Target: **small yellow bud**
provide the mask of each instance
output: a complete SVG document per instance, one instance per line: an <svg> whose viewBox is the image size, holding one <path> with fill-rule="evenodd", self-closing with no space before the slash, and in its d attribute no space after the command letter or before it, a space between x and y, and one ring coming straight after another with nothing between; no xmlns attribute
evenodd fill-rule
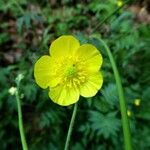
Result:
<svg viewBox="0 0 150 150"><path fill-rule="evenodd" d="M119 0L117 2L117 6L120 7L123 5L123 1Z"/></svg>
<svg viewBox="0 0 150 150"><path fill-rule="evenodd" d="M129 110L127 110L127 114L130 118L132 116L132 112Z"/></svg>
<svg viewBox="0 0 150 150"><path fill-rule="evenodd" d="M135 99L134 102L135 107L136 106L140 106L141 102L141 99Z"/></svg>

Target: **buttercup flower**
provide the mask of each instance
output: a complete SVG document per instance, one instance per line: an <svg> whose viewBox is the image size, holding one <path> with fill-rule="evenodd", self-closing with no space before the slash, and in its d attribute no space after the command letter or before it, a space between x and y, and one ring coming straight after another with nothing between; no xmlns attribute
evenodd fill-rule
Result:
<svg viewBox="0 0 150 150"><path fill-rule="evenodd" d="M99 51L94 46L90 44L86 44L80 45L79 41L74 37L70 35L64 35L53 41L49 49L50 57L49 55L45 55L40 58L35 64L34 69L34 75L36 82L41 88L45 89L49 87L49 96L53 102L54 102L60 105L65 106L75 103L79 100L79 96L87 97L91 97L95 95L101 87L103 82L103 78L102 75L99 70L102 64L102 57Z"/></svg>

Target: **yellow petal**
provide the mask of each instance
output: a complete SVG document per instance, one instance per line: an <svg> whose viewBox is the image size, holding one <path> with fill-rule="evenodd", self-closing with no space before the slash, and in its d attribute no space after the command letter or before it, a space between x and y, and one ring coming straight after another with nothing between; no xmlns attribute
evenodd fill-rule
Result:
<svg viewBox="0 0 150 150"><path fill-rule="evenodd" d="M64 35L58 38L54 41L52 43L49 50L51 56L53 57L57 57L57 58L61 56L66 56L74 54L75 51L79 48L80 44L78 40L74 37L70 35Z"/></svg>
<svg viewBox="0 0 150 150"><path fill-rule="evenodd" d="M53 65L54 63L51 57L47 55L42 56L35 64L34 69L34 75L36 82L40 87L45 89L46 88L49 86L56 86L58 83L58 79L56 79L54 78L52 72L53 74Z"/></svg>
<svg viewBox="0 0 150 150"><path fill-rule="evenodd" d="M72 88L68 88L64 86L60 85L57 86L52 88L50 88L49 96L53 102L63 106L67 106L77 102L79 99L79 92L77 88L73 88L72 86Z"/></svg>
<svg viewBox="0 0 150 150"><path fill-rule="evenodd" d="M91 97L95 95L102 86L103 82L103 78L101 73L99 72L89 75L88 79L87 80L84 84L80 85L80 92L81 96L86 97Z"/></svg>
<svg viewBox="0 0 150 150"><path fill-rule="evenodd" d="M76 53L77 56L78 54L78 58L83 61L85 62L86 69L92 72L98 71L100 68L102 64L103 60L102 56L98 50L97 49L97 48L90 44L85 44L81 46L80 46Z"/></svg>

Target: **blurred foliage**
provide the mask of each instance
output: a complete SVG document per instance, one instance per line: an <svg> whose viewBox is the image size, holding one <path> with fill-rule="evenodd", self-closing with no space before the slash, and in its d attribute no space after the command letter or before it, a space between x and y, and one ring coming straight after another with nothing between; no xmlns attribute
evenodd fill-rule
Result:
<svg viewBox="0 0 150 150"><path fill-rule="evenodd" d="M118 97L116 89L114 77L108 57L98 38L103 38L107 43L112 51L122 77L128 108L132 113L130 117L134 149L139 150L149 150L150 148L150 95L150 60L150 26L144 22L139 22L136 18L136 14L130 11L130 7L133 1L119 10L102 24L98 25L117 8L117 0L108 0L104 1L90 0L86 0L82 2L65 0L60 3L55 0L35 0L31 1L25 0L1 0L0 3L0 58L0 132L0 150L15 149L22 149L18 127L18 121L15 97L8 92L11 87L15 86L15 78L21 72L25 77L22 82L20 95L22 103L24 125L28 144L30 150L61 150L63 149L68 128L72 112L72 106L66 107L61 107L53 103L49 98L46 91L40 89L35 83L33 75L33 66L37 59L43 54L48 54L48 48L51 42L57 37L63 34L73 34L79 39L81 43L92 43L100 50L104 58L104 62L102 68L104 79L103 87L95 97L87 99L81 98L79 102L79 107L71 141L70 150L83 150L87 149L94 150L118 150L123 149L123 138L121 124ZM133 103L136 98L141 99L141 105L137 106ZM94 33L91 32L98 27Z"/></svg>

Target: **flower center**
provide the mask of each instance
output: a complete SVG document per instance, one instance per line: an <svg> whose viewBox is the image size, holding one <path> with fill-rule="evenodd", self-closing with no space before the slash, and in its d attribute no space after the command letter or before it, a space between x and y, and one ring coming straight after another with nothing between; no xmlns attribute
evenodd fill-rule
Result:
<svg viewBox="0 0 150 150"><path fill-rule="evenodd" d="M80 85L85 83L87 79L87 75L86 71L85 64L84 62L79 60L76 58L77 59L70 57L72 58L67 58L63 59L60 63L59 61L57 67L56 65L56 69L57 73L55 74L59 74L60 82L60 83L64 84L67 88L75 87L75 88L80 86Z"/></svg>
<svg viewBox="0 0 150 150"><path fill-rule="evenodd" d="M77 87L84 83L86 80L86 74L84 70L83 71L82 66L78 66L78 64L74 64L68 67L67 68L66 73L65 71L65 76L64 80L66 85L66 87Z"/></svg>
<svg viewBox="0 0 150 150"><path fill-rule="evenodd" d="M68 77L72 77L76 75L77 74L77 70L74 64L73 65L68 68L67 67L66 76Z"/></svg>

